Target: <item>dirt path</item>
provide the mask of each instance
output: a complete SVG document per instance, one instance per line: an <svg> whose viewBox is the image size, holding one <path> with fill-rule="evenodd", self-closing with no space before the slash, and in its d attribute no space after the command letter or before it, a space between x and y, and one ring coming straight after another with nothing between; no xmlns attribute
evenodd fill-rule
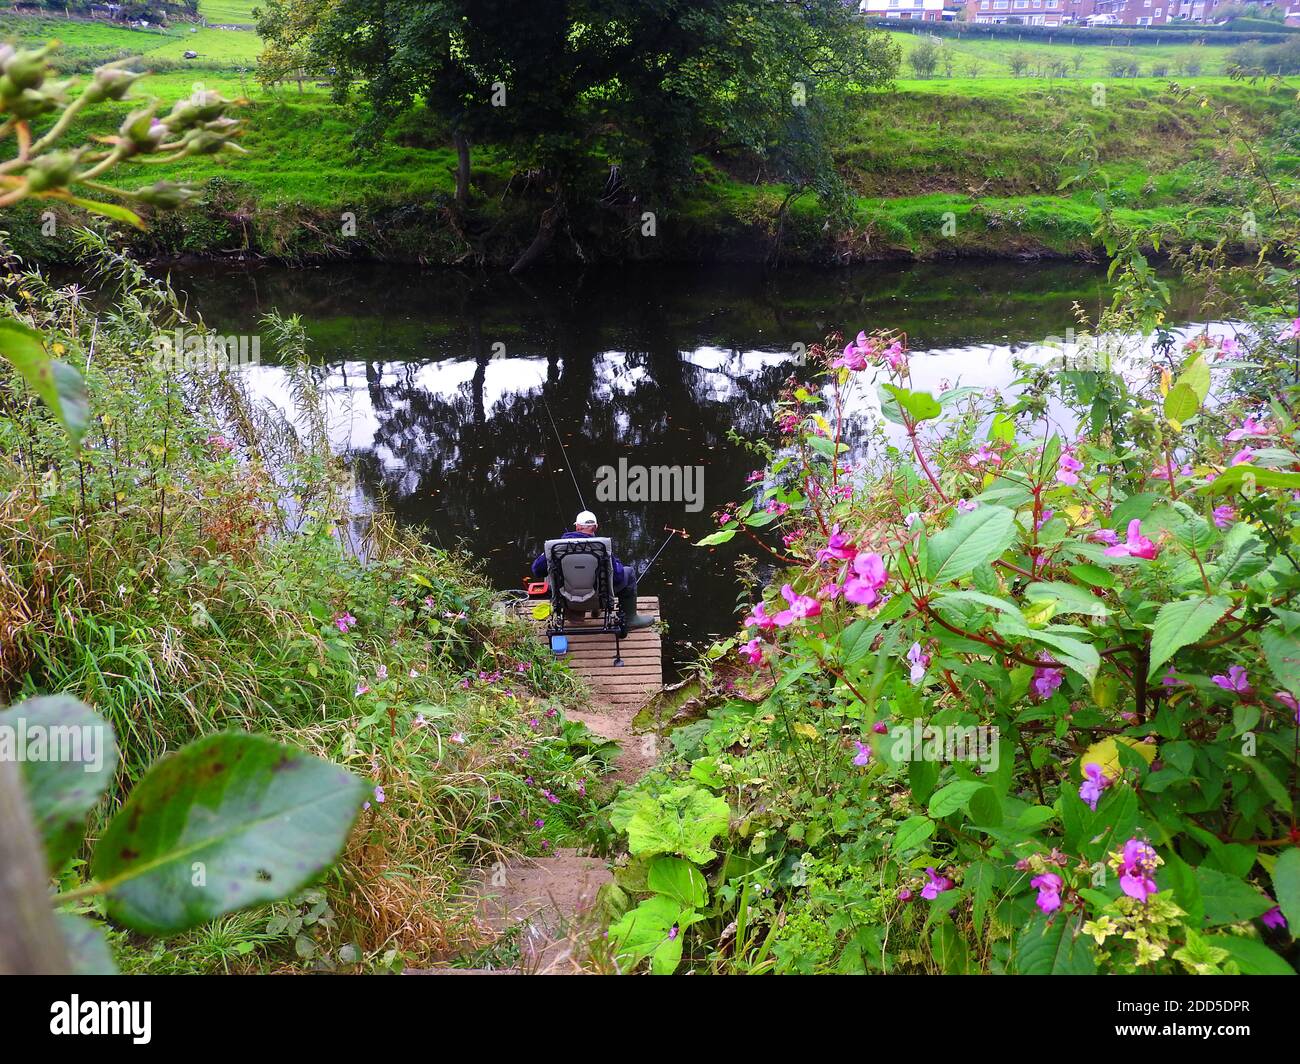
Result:
<svg viewBox="0 0 1300 1064"><path fill-rule="evenodd" d="M588 960L603 927L596 906L601 888L614 880L606 861L572 848L543 858L525 859L484 869L475 884L480 925L498 936L518 935L520 968L491 972L446 968L406 973L421 975L481 974L528 974L571 975L593 970ZM585 709L565 711L567 719L585 724L593 733L621 744L609 781L628 787L641 778L657 760L654 736L636 736L632 726L634 717L649 698L662 689L659 633L645 630L623 644L626 665L613 669L611 655L600 647L583 648L570 662L592 687L593 702ZM657 617L658 599L641 599L640 611Z"/></svg>

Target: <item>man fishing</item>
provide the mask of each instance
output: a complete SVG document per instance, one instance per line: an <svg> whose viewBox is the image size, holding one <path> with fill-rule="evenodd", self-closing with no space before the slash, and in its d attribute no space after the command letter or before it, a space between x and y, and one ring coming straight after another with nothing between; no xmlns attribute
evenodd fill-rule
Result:
<svg viewBox="0 0 1300 1064"><path fill-rule="evenodd" d="M614 576L614 590L629 630L645 628L654 623L654 618L637 614L637 576L635 570L614 557L612 561ZM566 539L591 538L597 536L598 522L594 512L583 510L575 520L574 530L565 532L561 538ZM544 552L532 563L532 574L540 580L548 577L548 560Z"/></svg>

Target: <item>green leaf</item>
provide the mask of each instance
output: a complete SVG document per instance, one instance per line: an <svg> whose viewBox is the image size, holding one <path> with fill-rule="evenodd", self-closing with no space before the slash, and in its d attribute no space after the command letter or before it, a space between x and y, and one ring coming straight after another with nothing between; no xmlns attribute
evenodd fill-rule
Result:
<svg viewBox="0 0 1300 1064"><path fill-rule="evenodd" d="M609 929L610 942L614 949L616 959L625 971L648 957L651 961L651 972L656 975L669 975L676 971L681 961L683 942L682 931L700 919L698 914L684 910L671 898L664 895L657 895L642 902Z"/></svg>
<svg viewBox="0 0 1300 1064"><path fill-rule="evenodd" d="M984 917L992 897L997 874L997 867L989 861L982 861L968 867L963 883L972 893L972 918L977 937L983 934Z"/></svg>
<svg viewBox="0 0 1300 1064"><path fill-rule="evenodd" d="M1238 964L1243 975L1295 975L1296 971L1279 955L1259 941L1234 935L1211 935L1206 937L1205 941L1226 951Z"/></svg>
<svg viewBox="0 0 1300 1064"><path fill-rule="evenodd" d="M142 230L147 227L137 214L123 206L106 202L90 200L68 195L67 201L83 209L133 226Z"/></svg>
<svg viewBox="0 0 1300 1064"><path fill-rule="evenodd" d="M698 868L686 861L675 857L662 856L654 859L649 868L646 885L650 891L671 897L684 909L700 909L708 904L709 892L705 878Z"/></svg>
<svg viewBox="0 0 1300 1064"><path fill-rule="evenodd" d="M899 408L909 414L914 423L939 417L942 413L942 406L929 393L923 392L914 393L906 389L890 384L881 384L881 391L893 397Z"/></svg>
<svg viewBox="0 0 1300 1064"><path fill-rule="evenodd" d="M1271 873L1277 903L1294 934L1300 927L1300 847L1293 846L1282 853L1277 859Z"/></svg>
<svg viewBox="0 0 1300 1064"><path fill-rule="evenodd" d="M1025 637L1050 647L1054 658L1061 664L1080 674L1091 684L1095 678L1100 665L1100 656L1094 646L1071 636L1067 636L1053 630L1028 630Z"/></svg>
<svg viewBox="0 0 1300 1064"><path fill-rule="evenodd" d="M1167 419L1180 425L1197 414L1200 409L1200 402L1192 388L1185 384L1179 383L1173 387L1165 398L1164 405L1164 414Z"/></svg>
<svg viewBox="0 0 1300 1064"><path fill-rule="evenodd" d="M114 975L118 974L103 925L86 917L71 913L61 912L55 914L56 923L63 939L73 975Z"/></svg>
<svg viewBox="0 0 1300 1064"><path fill-rule="evenodd" d="M1289 490L1300 488L1300 473L1294 473L1248 464L1241 464L1230 467L1220 474L1211 482L1196 489L1200 493L1215 495L1241 488L1249 477L1257 488L1275 488Z"/></svg>
<svg viewBox="0 0 1300 1064"><path fill-rule="evenodd" d="M1160 668L1179 649L1197 641L1207 634L1231 607L1231 601L1223 596L1194 598L1166 603L1157 613L1152 636L1148 677L1154 677Z"/></svg>
<svg viewBox="0 0 1300 1064"><path fill-rule="evenodd" d="M1064 582L1032 582L1025 590L1025 598L1031 602L1052 602L1056 604L1056 614L1062 615L1073 614L1081 614L1097 619L1103 619L1110 615L1110 610L1100 598L1086 590Z"/></svg>
<svg viewBox="0 0 1300 1064"><path fill-rule="evenodd" d="M1094 974L1096 969L1089 946L1092 940L1081 933L1083 916L1058 913L1056 919L1049 924L1046 916L1038 912L1019 938L1016 955L1016 969L1022 975L1083 975Z"/></svg>
<svg viewBox="0 0 1300 1064"><path fill-rule="evenodd" d="M945 918L936 925L931 936L931 946L934 960L944 974L955 975L967 975L969 956L966 941L950 919Z"/></svg>
<svg viewBox="0 0 1300 1064"><path fill-rule="evenodd" d="M0 759L18 759L34 821L43 841L50 873L55 874L80 846L86 827L86 819L112 781L119 757L112 729L108 722L77 699L64 695L33 698L0 713ZM6 737L11 735L24 749L6 750ZM42 743L38 751L32 747L35 741Z"/></svg>
<svg viewBox="0 0 1300 1064"><path fill-rule="evenodd" d="M1198 404L1203 404L1208 396L1211 384L1211 373L1203 355L1195 355L1176 382L1175 387L1185 385L1193 392Z"/></svg>
<svg viewBox="0 0 1300 1064"><path fill-rule="evenodd" d="M699 547L704 547L721 545L726 543L733 539L737 534L737 530L733 529L722 530L705 537L693 545Z"/></svg>
<svg viewBox="0 0 1300 1064"><path fill-rule="evenodd" d="M1272 907L1271 901L1248 883L1241 879L1202 865L1195 869L1194 876L1200 889L1205 915L1205 925L1210 927L1242 922L1260 916Z"/></svg>
<svg viewBox="0 0 1300 1064"><path fill-rule="evenodd" d="M1280 685L1293 695L1300 693L1300 639L1271 628L1265 630L1261 635L1261 646L1270 669Z"/></svg>
<svg viewBox="0 0 1300 1064"><path fill-rule="evenodd" d="M333 862L347 838L368 789L362 781L336 766L258 735L227 733L201 738L153 765L102 835L93 855L92 873L107 889L107 915L138 931L163 935L188 929L231 911L292 895Z"/></svg>
<svg viewBox="0 0 1300 1064"><path fill-rule="evenodd" d="M1113 588L1116 583L1115 576L1103 568L1087 563L1080 563L1069 567L1070 573L1080 582L1094 587Z"/></svg>
<svg viewBox="0 0 1300 1064"><path fill-rule="evenodd" d="M63 426L75 445L79 445L89 419L89 401L84 382L80 374L70 365L50 358L45 351L42 333L13 319L0 319L0 352L37 394Z"/></svg>
<svg viewBox="0 0 1300 1064"><path fill-rule="evenodd" d="M959 514L949 527L932 536L928 542L927 577L933 583L956 581L966 576L974 569L993 562L1010 546L1015 537L1014 513L1008 509L992 505L978 507L969 513Z"/></svg>
<svg viewBox="0 0 1300 1064"><path fill-rule="evenodd" d="M658 796L643 795L626 825L631 855L677 854L699 865L705 865L716 856L709 843L728 828L730 812L726 801L699 787L682 785Z"/></svg>
<svg viewBox="0 0 1300 1064"><path fill-rule="evenodd" d="M946 785L934 794L930 800L928 808L931 817L941 819L967 806L976 793L982 789L987 788L987 784L980 781L959 780Z"/></svg>
<svg viewBox="0 0 1300 1064"><path fill-rule="evenodd" d="M895 829L892 842L893 852L902 855L919 848L934 834L936 826L933 820L923 815L915 815L906 820Z"/></svg>

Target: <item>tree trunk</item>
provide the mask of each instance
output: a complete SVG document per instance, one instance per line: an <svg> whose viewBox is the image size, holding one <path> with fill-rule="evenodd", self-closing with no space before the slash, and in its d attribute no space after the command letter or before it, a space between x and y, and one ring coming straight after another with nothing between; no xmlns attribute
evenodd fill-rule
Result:
<svg viewBox="0 0 1300 1064"><path fill-rule="evenodd" d="M71 970L64 944L52 911L45 855L33 824L18 764L0 757L0 975L25 974L69 974Z"/></svg>
<svg viewBox="0 0 1300 1064"><path fill-rule="evenodd" d="M457 154L457 162L455 202L458 207L463 208L468 205L471 168L470 144L464 133L458 130L454 134L453 139Z"/></svg>
<svg viewBox="0 0 1300 1064"><path fill-rule="evenodd" d="M553 241L563 219L564 213L562 202L558 200L542 213L539 230L534 240L513 265L509 271L513 276L533 266L545 253Z"/></svg>

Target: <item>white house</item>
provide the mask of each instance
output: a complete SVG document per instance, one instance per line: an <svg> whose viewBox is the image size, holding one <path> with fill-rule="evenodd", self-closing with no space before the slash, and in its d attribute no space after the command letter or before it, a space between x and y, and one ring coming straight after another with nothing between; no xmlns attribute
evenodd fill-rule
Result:
<svg viewBox="0 0 1300 1064"><path fill-rule="evenodd" d="M943 21L945 12L945 0L860 0L859 9L862 13L872 17L894 18L910 21Z"/></svg>

